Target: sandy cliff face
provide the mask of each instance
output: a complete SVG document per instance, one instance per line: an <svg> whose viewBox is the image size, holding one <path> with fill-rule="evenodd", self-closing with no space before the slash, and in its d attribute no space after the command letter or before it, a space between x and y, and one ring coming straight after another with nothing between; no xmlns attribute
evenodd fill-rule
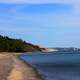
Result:
<svg viewBox="0 0 80 80"><path fill-rule="evenodd" d="M59 51L57 49L49 48L42 48L42 52L52 52Z"/></svg>

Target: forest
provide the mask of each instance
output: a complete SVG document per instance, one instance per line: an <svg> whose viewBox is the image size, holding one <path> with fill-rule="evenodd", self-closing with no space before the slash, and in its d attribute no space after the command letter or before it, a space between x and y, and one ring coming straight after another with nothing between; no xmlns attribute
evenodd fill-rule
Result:
<svg viewBox="0 0 80 80"><path fill-rule="evenodd" d="M17 39L9 38L8 36L4 36L0 35L0 52L30 52L41 51L41 49L37 46L30 43L26 43L28 42L21 40L23 39Z"/></svg>

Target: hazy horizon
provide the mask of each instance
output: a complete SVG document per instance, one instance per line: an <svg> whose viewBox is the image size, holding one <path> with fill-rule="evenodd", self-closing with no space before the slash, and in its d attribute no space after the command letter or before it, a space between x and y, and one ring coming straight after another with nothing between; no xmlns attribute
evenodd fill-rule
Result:
<svg viewBox="0 0 80 80"><path fill-rule="evenodd" d="M80 31L80 1L78 0L71 0L73 1L67 0L49 0L16 0L13 1L9 0L2 0L4 1L0 1L0 35L3 35L8 36L12 38L19 38L31 43L38 45L41 45L47 47L80 47L80 37L79 39Z"/></svg>

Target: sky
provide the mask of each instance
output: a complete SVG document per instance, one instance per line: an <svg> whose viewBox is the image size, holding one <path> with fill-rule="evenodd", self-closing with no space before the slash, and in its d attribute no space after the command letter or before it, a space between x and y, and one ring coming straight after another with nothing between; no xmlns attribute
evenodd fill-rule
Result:
<svg viewBox="0 0 80 80"><path fill-rule="evenodd" d="M36 45L40 45L46 47L80 47L80 14L80 1L78 0L11 0L1 0L0 3L0 35L8 36L12 38L17 38L22 39L28 42L32 43Z"/></svg>

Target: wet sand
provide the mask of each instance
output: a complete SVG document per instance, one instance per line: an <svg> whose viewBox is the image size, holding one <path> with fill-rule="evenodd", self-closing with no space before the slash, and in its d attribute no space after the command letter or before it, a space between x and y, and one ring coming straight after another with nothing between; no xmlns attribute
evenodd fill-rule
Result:
<svg viewBox="0 0 80 80"><path fill-rule="evenodd" d="M10 53L12 54L6 54L8 53L4 54L1 53L0 56L0 80L44 80L40 77L42 76L31 66L27 63L26 63L23 61L19 59L15 56L13 55L15 54Z"/></svg>

